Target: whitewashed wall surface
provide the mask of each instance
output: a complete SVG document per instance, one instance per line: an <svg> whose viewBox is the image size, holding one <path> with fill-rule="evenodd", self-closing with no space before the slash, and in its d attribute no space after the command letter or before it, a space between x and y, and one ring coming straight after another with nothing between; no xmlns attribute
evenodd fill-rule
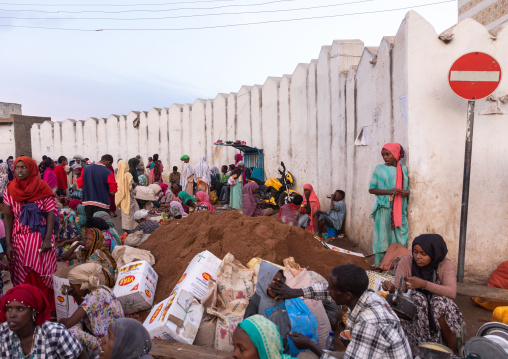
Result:
<svg viewBox="0 0 508 359"><path fill-rule="evenodd" d="M236 92L216 95L214 99L198 99L192 104L174 104L168 108L154 108L147 112L134 111L126 115L112 115L106 119L90 118L85 121L46 122L32 127L33 156L38 159L44 154L54 157L80 154L95 160L107 152L117 158L128 159L140 153L144 160L158 152L166 169L180 164L179 157L188 153L193 165L205 154L210 165L232 164L235 151L212 145L215 140L241 140L266 151L265 172L268 177L277 175L278 164L283 160L296 179L296 188L300 193L305 182L313 185L325 210L328 206L326 195L337 189L345 190L348 209L346 228L348 236L367 252L371 251L373 222L370 216L375 198L367 192L374 167L382 162L380 151L385 142L400 142L408 154L402 162L409 167L411 194L409 205L410 240L421 233L440 233L448 243L449 257L457 262L467 103L452 92L447 82L449 67L460 55L475 51L487 52L499 61L502 68L508 69L508 27L505 23L490 32L473 20L466 19L439 36L428 22L415 12L408 12L395 37L382 37L379 47L367 47L359 40L334 41L330 46L323 46L316 60L297 65L292 74L268 78L263 85L243 86ZM508 132L508 76L503 76L500 86L488 99L478 101L474 136L465 277L469 281L485 282L496 267L508 258L508 232L505 228L508 211L508 144L505 137Z"/></svg>

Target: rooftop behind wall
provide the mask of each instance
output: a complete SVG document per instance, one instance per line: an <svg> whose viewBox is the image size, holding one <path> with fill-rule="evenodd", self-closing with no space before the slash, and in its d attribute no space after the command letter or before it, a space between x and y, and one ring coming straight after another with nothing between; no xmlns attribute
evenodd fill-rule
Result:
<svg viewBox="0 0 508 359"><path fill-rule="evenodd" d="M9 118L11 114L12 115L21 115L22 113L21 105L20 104L10 103L0 102L0 118Z"/></svg>
<svg viewBox="0 0 508 359"><path fill-rule="evenodd" d="M263 85L243 86L236 92L216 95L214 99L198 99L192 104L175 104L170 107L98 119L92 117L85 121L46 122L32 126L32 146L36 159L45 154L52 157L82 155L94 160L106 153L125 160L140 154L144 159L158 152L167 172L186 153L194 166L203 154L212 167L233 163L234 150L212 145L215 140L241 140L265 150L265 171L267 177L278 176L277 168L282 159L295 178L295 190L301 193L304 183L312 184L324 209L330 208L327 195L338 189L345 190L347 207L346 232L365 252L372 252L373 221L370 217L376 197L367 193L374 168L382 162L380 151L385 142L400 142L406 151L406 158L401 162L409 167L411 194L409 205L409 240L422 233L440 233L448 243L450 257L456 264L463 169L466 108L467 101L459 99L448 87L447 74L452 62L464 53L482 50L495 56L504 68L508 68L508 53L503 51L507 36L505 27L500 26L494 36L473 20L467 19L445 33L446 42L440 39L430 24L415 12L408 12L395 37L383 37L378 47L367 47L359 40L338 40L322 48L316 60L297 65L292 74L268 78ZM508 82L503 78L502 83L491 99L478 101L478 126L474 137L472 184L466 266L466 280L485 281L500 262L508 258L508 234L504 229L504 214L508 212L508 194L498 190L506 185L508 143L499 137L508 131L507 105L502 101L508 90Z"/></svg>

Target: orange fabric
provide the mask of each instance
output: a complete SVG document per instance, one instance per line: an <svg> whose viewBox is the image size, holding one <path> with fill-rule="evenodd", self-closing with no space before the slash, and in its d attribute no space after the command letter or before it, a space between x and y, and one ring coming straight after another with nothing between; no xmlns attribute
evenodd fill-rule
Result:
<svg viewBox="0 0 508 359"><path fill-rule="evenodd" d="M397 161L396 187L399 189L403 189L403 174L401 165L399 161L403 157L403 153L401 145L397 143L387 143L382 147L391 153ZM393 209L393 214L395 227L399 227L402 226L402 211L403 203L401 194L397 194L394 198Z"/></svg>
<svg viewBox="0 0 508 359"><path fill-rule="evenodd" d="M390 266L393 260L399 257L402 258L406 256L407 255L411 254L411 250L410 250L404 246L398 243L392 243L388 248L384 257L379 267L381 269L384 271L387 271L391 269Z"/></svg>
<svg viewBox="0 0 508 359"><path fill-rule="evenodd" d="M311 210L310 217L310 224L304 229L309 232L310 232L314 231L315 227L316 217L314 217L314 213L318 210L320 210L320 204L319 200L314 191L313 187L309 184L305 184L303 187L305 191L305 189L309 189L311 192L309 198ZM302 205L306 205L307 203L307 199L305 195L303 195L303 200Z"/></svg>
<svg viewBox="0 0 508 359"><path fill-rule="evenodd" d="M495 287L504 289L508 289L508 261L501 263L498 267L492 274L489 280L487 285L491 287Z"/></svg>
<svg viewBox="0 0 508 359"><path fill-rule="evenodd" d="M57 178L58 184L58 189L63 190L65 191L68 187L67 182L67 174L63 165L57 165L53 171Z"/></svg>
<svg viewBox="0 0 508 359"><path fill-rule="evenodd" d="M51 189L48 184L41 179L37 164L34 160L25 156L23 156L16 159L14 163L14 167L20 161L24 162L29 171L29 175L26 179L22 180L16 177L10 182L8 183L7 187L9 195L17 202L22 202L27 201L31 202L51 196L55 196L54 192Z"/></svg>

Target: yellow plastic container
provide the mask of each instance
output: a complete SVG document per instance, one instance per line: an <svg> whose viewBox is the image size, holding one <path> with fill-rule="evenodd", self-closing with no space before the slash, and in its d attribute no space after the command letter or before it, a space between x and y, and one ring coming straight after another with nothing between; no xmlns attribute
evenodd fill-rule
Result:
<svg viewBox="0 0 508 359"><path fill-rule="evenodd" d="M500 322L506 324L508 324L508 306L504 306L502 307L498 307L494 310L493 314L493 318L492 320L496 322Z"/></svg>

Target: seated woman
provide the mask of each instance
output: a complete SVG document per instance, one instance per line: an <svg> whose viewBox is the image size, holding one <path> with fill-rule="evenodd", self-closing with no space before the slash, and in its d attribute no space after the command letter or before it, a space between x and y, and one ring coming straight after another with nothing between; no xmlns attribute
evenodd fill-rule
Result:
<svg viewBox="0 0 508 359"><path fill-rule="evenodd" d="M101 265L104 273L106 284L108 287L113 288L115 281L116 262L110 253L109 249L104 241L102 233L98 228L90 228L85 233L84 241L75 243L67 252L62 255L62 260L69 261L69 267L76 264L95 263ZM83 245L83 248L77 251L76 250L79 245Z"/></svg>
<svg viewBox="0 0 508 359"><path fill-rule="evenodd" d="M257 284L254 296L250 299L244 315L245 319L258 314L268 319L276 325L282 337L284 352L289 352L289 346L287 340L288 335L291 329L291 325L289 317L286 310L285 301L281 299L276 299L276 294L269 289L269 285L277 281L285 282L285 278L281 269L270 263L262 261L259 268Z"/></svg>
<svg viewBox="0 0 508 359"><path fill-rule="evenodd" d="M144 234L150 234L154 232L159 226L159 224L155 221L148 219L148 214L149 214L147 210L141 210L135 212L133 217L134 219L138 224L133 231L134 232L139 231L143 231Z"/></svg>
<svg viewBox="0 0 508 359"><path fill-rule="evenodd" d="M88 263L76 267L69 271L68 277L70 285L68 290L68 294L72 295L79 307L70 318L64 318L59 320L83 346L92 359L96 357L100 354L101 337L106 335L110 323L116 319L125 317L120 301L113 294L112 290L104 286L105 282L104 272L101 266L95 263Z"/></svg>
<svg viewBox="0 0 508 359"><path fill-rule="evenodd" d="M198 200L197 205L199 206L203 206L203 205L207 207L209 211L214 212L216 212L216 208L210 203L210 196L204 192L202 191L198 191L196 194L196 196Z"/></svg>
<svg viewBox="0 0 508 359"><path fill-rule="evenodd" d="M259 200L258 199L257 194L259 187L257 183L253 182L250 182L244 185L242 190L243 194L242 199L242 213L247 216L252 217L265 216L269 216L273 214L274 210L270 208L262 209L260 205L264 202Z"/></svg>
<svg viewBox="0 0 508 359"><path fill-rule="evenodd" d="M151 338L146 328L137 320L129 318L120 318L115 320L110 324L106 335L101 338L101 354L99 359L129 359L133 358L146 359L154 358L149 353L152 346Z"/></svg>
<svg viewBox="0 0 508 359"><path fill-rule="evenodd" d="M116 243L112 234L109 230L110 228L106 221L98 217L94 216L91 218L87 218L87 219L84 225L85 228L94 228L99 229L102 233L104 241L109 249L111 254Z"/></svg>
<svg viewBox="0 0 508 359"><path fill-rule="evenodd" d="M401 276L405 277L406 284L402 286L403 291L411 290L411 296L417 307L417 315L413 321L401 320L401 324L411 345L417 345L423 342L439 342L442 335L447 344L452 350L457 351L457 336L461 335L462 326L464 322L464 317L453 300L456 296L457 289L456 274L453 264L446 256L448 252L446 244L441 236L437 234L424 234L415 238L412 245L412 255L407 255L400 260L395 274L395 286L399 285ZM394 284L390 282L383 282L383 289L395 292Z"/></svg>
<svg viewBox="0 0 508 359"><path fill-rule="evenodd" d="M234 348L234 352L230 358L237 359L251 358L268 359L292 359L291 355L283 354L283 344L279 329L273 322L260 315L254 315L242 321L236 328L233 334L232 340Z"/></svg>
<svg viewBox="0 0 508 359"><path fill-rule="evenodd" d="M55 247L57 255L57 258L60 258L70 247L73 242L81 241L81 237L76 227L74 222L76 214L73 210L69 209L64 209L59 211L59 217L60 225L59 230L56 236Z"/></svg>
<svg viewBox="0 0 508 359"><path fill-rule="evenodd" d="M288 203L281 207L277 217L281 219L283 223L292 226L298 226L300 216L306 214L306 209L301 206L303 199L302 195L295 195L293 198L292 203ZM306 215L304 219L308 219L308 215Z"/></svg>
<svg viewBox="0 0 508 359"><path fill-rule="evenodd" d="M104 211L99 211L93 214L93 218L99 218L107 224L108 228L104 230L101 229L106 242L110 239L110 252L112 253L116 245L121 246L121 241L120 236L116 230L110 214Z"/></svg>
<svg viewBox="0 0 508 359"><path fill-rule="evenodd" d="M172 217L179 219L188 215L189 214L185 212L183 207L181 203L177 201L174 201L170 203L170 213Z"/></svg>
<svg viewBox="0 0 508 359"><path fill-rule="evenodd" d="M0 345L0 357L4 359L33 358L52 358L73 359L77 358L84 359L88 357L82 346L62 324L50 322L50 308L45 295L40 289L29 284L20 284L9 290L2 298L0 302Z"/></svg>
<svg viewBox="0 0 508 359"><path fill-rule="evenodd" d="M140 209L145 208L145 205L150 202L156 207L160 207L160 201L162 194L162 188L157 184L151 184L147 187L141 186L137 186L135 189L135 198L138 203Z"/></svg>

